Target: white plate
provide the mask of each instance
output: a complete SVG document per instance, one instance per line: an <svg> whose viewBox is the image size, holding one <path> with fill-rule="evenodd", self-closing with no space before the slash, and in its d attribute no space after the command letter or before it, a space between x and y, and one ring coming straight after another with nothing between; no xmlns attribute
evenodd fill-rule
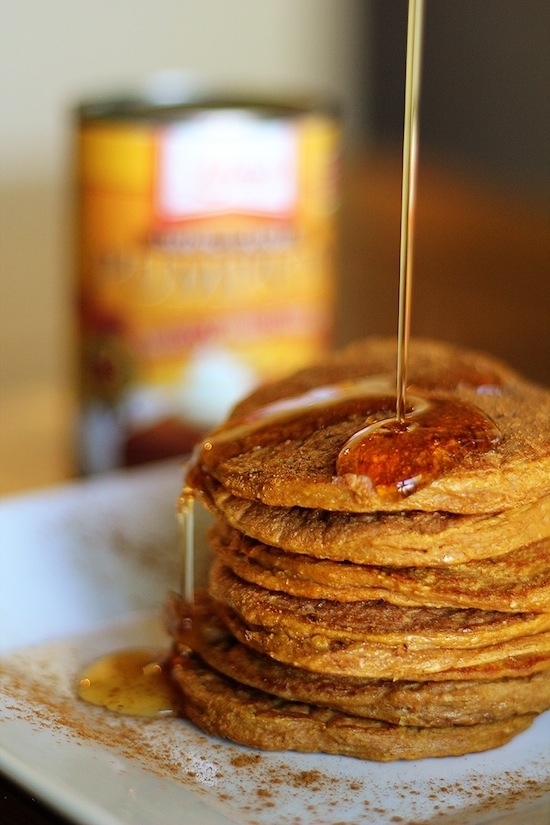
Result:
<svg viewBox="0 0 550 825"><path fill-rule="evenodd" d="M0 510L0 770L82 825L223 825L309 825L419 823L470 825L517 823L545 825L550 821L550 713L540 716L532 727L501 749L465 757L381 764L328 756L257 752L207 737L185 721L176 719L135 720L81 703L75 698L74 681L79 668L98 655L125 647L167 643L158 617L167 589L178 586L179 571L174 510L181 474L178 464L169 463L3 501Z"/></svg>

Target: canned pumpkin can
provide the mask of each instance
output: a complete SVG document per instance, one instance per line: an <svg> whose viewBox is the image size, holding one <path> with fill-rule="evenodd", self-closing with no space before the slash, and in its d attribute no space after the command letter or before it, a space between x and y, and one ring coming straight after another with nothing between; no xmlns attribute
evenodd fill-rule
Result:
<svg viewBox="0 0 550 825"><path fill-rule="evenodd" d="M312 362L329 344L333 324L339 123L330 108L297 104L208 100L158 106L142 99L84 104L78 110L77 160L79 381L80 385L78 459L82 472L95 472L186 453L205 430L215 425L236 401L255 386Z"/></svg>

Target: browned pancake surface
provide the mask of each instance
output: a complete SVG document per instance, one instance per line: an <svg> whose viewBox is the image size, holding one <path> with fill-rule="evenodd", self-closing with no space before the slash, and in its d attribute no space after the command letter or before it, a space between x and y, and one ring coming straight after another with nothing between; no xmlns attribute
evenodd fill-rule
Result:
<svg viewBox="0 0 550 825"><path fill-rule="evenodd" d="M443 512L410 511L394 513L346 513L296 507L274 507L234 496L213 479L206 476L201 479L204 503L214 513L242 532L266 544L315 557L362 564L396 566L433 566L466 562L475 559L495 558L525 545L550 537L550 496L546 496L528 504L492 514L476 515L460 515Z"/></svg>
<svg viewBox="0 0 550 825"><path fill-rule="evenodd" d="M326 423L323 412L309 417L310 425L305 429L300 416L282 420L270 429L263 426L244 436L238 428L235 436L230 435L234 426L240 427L244 417L265 404L295 396L312 388L382 373L390 382L395 371L395 345L393 341L369 341L336 356L325 364L263 389L238 405L226 423L208 439L213 448L203 449L196 462L237 497L260 501L271 506L295 506L352 512L417 510L463 513L491 513L530 502L550 493L550 392L525 382L489 358L433 342L412 341L410 357L410 381L412 385L471 404L487 415L502 432L502 440L494 450L469 455L439 477L407 496L395 501L380 498L369 479L360 475L336 476L336 459L345 442L365 424L364 414L358 412ZM493 375L495 383L478 385L472 386L469 379L476 373Z"/></svg>
<svg viewBox="0 0 550 825"><path fill-rule="evenodd" d="M219 562L214 562L210 575L210 591L216 600L225 604L238 613L248 624L286 633L293 638L315 638L322 634L323 638L344 641L368 641L388 646L404 646L408 651L439 648L466 649L479 648L531 637L550 630L550 613L516 613L468 608L401 607L382 600L375 602L345 602L298 598L279 591L272 591L244 581Z"/></svg>
<svg viewBox="0 0 550 825"><path fill-rule="evenodd" d="M429 681L515 677L519 671L525 675L547 669L550 664L550 631L503 643L468 649L438 648L410 649L406 645L394 646L359 640L343 641L320 634L313 637L294 637L281 630L269 630L261 626L248 624L234 611L222 607L223 618L232 633L237 639L255 650L288 664L327 675L414 681Z"/></svg>
<svg viewBox="0 0 550 825"><path fill-rule="evenodd" d="M233 634L242 642L285 663L328 674L344 674L364 677L429 681L435 674L454 673L447 678L465 678L466 669L504 661L511 657L550 655L550 614L515 614L471 609L405 608L382 602L337 602L301 599L267 590L244 582L218 562L213 565L210 581L211 596L225 607L224 619Z"/></svg>
<svg viewBox="0 0 550 825"><path fill-rule="evenodd" d="M287 700L319 705L354 715L382 720L393 724L436 727L477 724L502 719L518 714L541 712L550 707L550 668L530 676L499 679L428 682L411 682L326 676L283 664L240 643L231 635L210 601L203 596L200 602L200 620L195 621L195 649L209 666L234 680ZM175 602L171 609L179 613L181 606Z"/></svg>
<svg viewBox="0 0 550 825"><path fill-rule="evenodd" d="M402 568L375 567L344 562L338 562L285 552L258 542L219 521L210 532L210 540L217 557L241 579L269 590L280 591L296 597L337 601L385 601L399 606L455 607L514 612L550 612L550 539L545 539L494 559L438 567Z"/></svg>
<svg viewBox="0 0 550 825"><path fill-rule="evenodd" d="M354 716L302 703L286 701L228 679L210 668L197 658L184 656L173 668L173 675L181 688L186 716L209 734L230 739L240 744L265 750L292 750L300 752L323 752L379 761L433 757L456 756L471 752L487 750L501 745L532 724L533 714L517 715L499 721L476 725L435 728L407 727Z"/></svg>

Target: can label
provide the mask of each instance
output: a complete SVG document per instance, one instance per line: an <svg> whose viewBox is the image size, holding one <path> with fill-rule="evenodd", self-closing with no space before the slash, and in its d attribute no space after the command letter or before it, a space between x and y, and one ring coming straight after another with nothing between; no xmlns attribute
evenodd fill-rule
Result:
<svg viewBox="0 0 550 825"><path fill-rule="evenodd" d="M329 343L333 314L336 177L338 126L331 117L315 112L263 116L244 107L195 110L174 121L139 122L111 117L84 120L79 131L79 206L80 210L79 277L82 395L80 461L84 471L93 471L185 452L201 432L216 424L238 399L258 384L308 364Z"/></svg>

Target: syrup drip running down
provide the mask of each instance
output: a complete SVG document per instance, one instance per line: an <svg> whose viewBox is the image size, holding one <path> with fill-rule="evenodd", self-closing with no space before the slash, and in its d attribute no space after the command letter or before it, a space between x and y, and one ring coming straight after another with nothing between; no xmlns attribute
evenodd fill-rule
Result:
<svg viewBox="0 0 550 825"><path fill-rule="evenodd" d="M179 499L177 508L181 579L180 587L179 634L180 639L187 637L189 652L193 650L193 636L196 616L194 596L195 584L195 495L193 489L186 485Z"/></svg>
<svg viewBox="0 0 550 825"><path fill-rule="evenodd" d="M94 661L84 669L78 678L77 691L80 698L88 702L125 715L150 717L176 715L181 715L181 695L170 677L171 663L165 652L142 648L112 652ZM185 488L178 502L177 510L181 548L181 590L183 602L187 612L190 632L194 593L194 496L190 488Z"/></svg>
<svg viewBox="0 0 550 825"><path fill-rule="evenodd" d="M179 540L180 544L180 554L181 584L180 591L184 602L187 607L192 608L194 604L194 582L195 578L194 569L195 554L194 549L194 536L195 532L194 521L194 509L195 497L192 487L186 486L183 491L178 501L177 510Z"/></svg>

